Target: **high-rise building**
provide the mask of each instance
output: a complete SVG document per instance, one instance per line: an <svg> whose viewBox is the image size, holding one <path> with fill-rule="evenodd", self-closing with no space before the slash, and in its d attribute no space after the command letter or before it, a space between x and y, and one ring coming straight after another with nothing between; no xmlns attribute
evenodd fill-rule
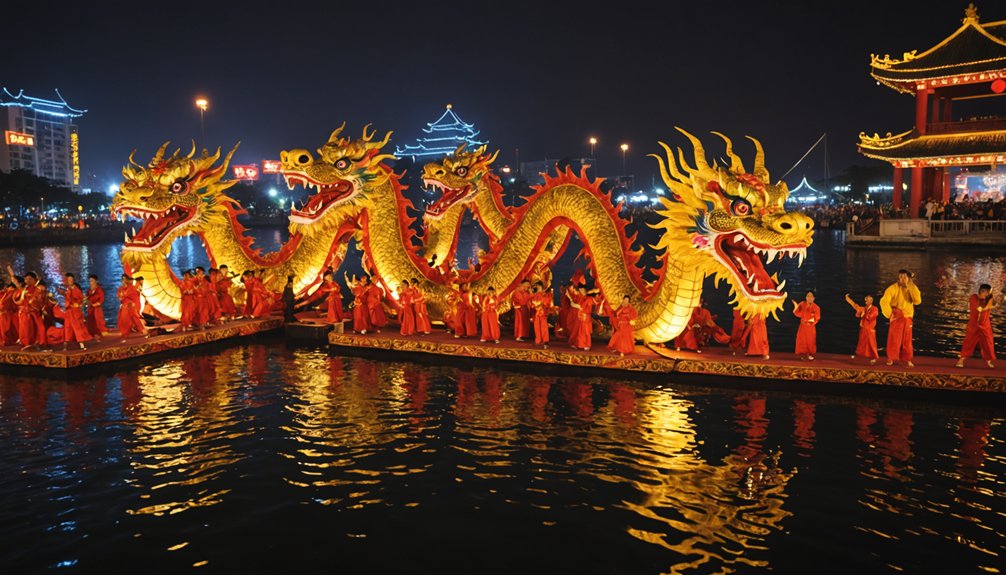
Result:
<svg viewBox="0 0 1006 575"><path fill-rule="evenodd" d="M395 155L401 158L411 157L417 161L435 159L450 155L460 146L465 143L470 151L488 142L476 140L479 133L472 124L467 124L460 119L448 104L445 111L439 119L434 122L427 124L427 128L423 128L424 135L417 139L416 144L407 144L402 147L396 147Z"/></svg>
<svg viewBox="0 0 1006 575"><path fill-rule="evenodd" d="M79 140L78 126L73 122L87 112L70 106L56 90L57 100L43 99L25 95L22 89L15 95L4 87L0 92L0 128L3 132L3 139L0 143L0 170L7 172L20 169L29 171L54 183L78 190L80 185Z"/></svg>

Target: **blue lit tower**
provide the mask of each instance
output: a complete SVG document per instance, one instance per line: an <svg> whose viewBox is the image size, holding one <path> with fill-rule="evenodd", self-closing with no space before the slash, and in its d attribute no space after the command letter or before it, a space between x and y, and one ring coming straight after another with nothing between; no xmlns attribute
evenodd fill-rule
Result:
<svg viewBox="0 0 1006 575"><path fill-rule="evenodd" d="M474 129L474 124L468 124L462 121L452 110L452 106L448 104L442 116L434 122L426 124L428 127L423 129L425 135L418 138L415 145L406 144L403 148L396 146L395 155L400 158L412 157L415 161L440 158L452 154L461 144L467 144L469 149L486 144L488 142L476 140L479 131Z"/></svg>
<svg viewBox="0 0 1006 575"><path fill-rule="evenodd" d="M55 183L76 189L80 184L79 146L78 127L74 122L87 111L71 107L56 90L56 99L46 99L29 96L20 91L14 93L3 87L0 91L0 134L3 138L0 142L0 171L26 170Z"/></svg>

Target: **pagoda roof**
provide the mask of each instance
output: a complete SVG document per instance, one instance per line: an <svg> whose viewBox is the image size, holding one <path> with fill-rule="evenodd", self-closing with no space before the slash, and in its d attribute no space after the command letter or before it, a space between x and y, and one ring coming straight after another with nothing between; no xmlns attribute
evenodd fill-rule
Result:
<svg viewBox="0 0 1006 575"><path fill-rule="evenodd" d="M976 132L919 135L913 130L898 135L881 137L875 135L871 137L861 133L860 138L859 151L865 156L886 161L897 167L945 167L999 163L1006 161L1006 130L999 130Z"/></svg>
<svg viewBox="0 0 1006 575"><path fill-rule="evenodd" d="M445 111L436 121L427 123L427 127L422 129L424 133L430 135L418 138L415 144L407 144L403 146L396 146L395 155L401 157L411 156L415 158L422 158L441 157L453 154L462 144L474 148L488 143L476 139L480 132L475 129L474 125L463 122L452 109L452 105L448 104Z"/></svg>
<svg viewBox="0 0 1006 575"><path fill-rule="evenodd" d="M988 81L1006 76L1006 20L983 24L979 22L977 11L972 4L968 10L961 26L952 34L936 45L920 54L916 51L906 52L900 60L886 56L871 55L871 76L883 84L902 92L913 93L919 83L961 76L968 76L954 83L968 83Z"/></svg>
<svg viewBox="0 0 1006 575"><path fill-rule="evenodd" d="M25 95L23 90L19 90L16 96L5 87L0 90L0 106L7 107L18 107L31 109L38 113L54 116L74 118L82 116L88 110L75 109L68 104L59 92L55 90L58 100L49 100Z"/></svg>

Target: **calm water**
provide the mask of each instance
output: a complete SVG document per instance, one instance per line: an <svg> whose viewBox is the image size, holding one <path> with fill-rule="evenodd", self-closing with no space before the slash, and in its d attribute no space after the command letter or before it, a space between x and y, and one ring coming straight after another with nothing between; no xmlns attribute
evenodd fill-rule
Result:
<svg viewBox="0 0 1006 575"><path fill-rule="evenodd" d="M188 358L154 361L142 368L68 383L0 376L0 572L383 572L533 573L910 572L994 573L1006 563L1004 408L748 391L708 390L692 386L593 379L541 377L487 369L461 369L328 356L324 350L288 347L277 339L202 350ZM944 354L958 345L970 286L985 280L999 287L1004 273L1000 258L960 251L900 252L846 251L837 235L823 233L802 270L782 273L794 289L816 288L830 329L821 331L821 348L843 352L852 343L856 324L840 299L843 293L879 292L903 266L918 271L924 299L917 322L919 349ZM0 259L56 279L67 270L111 278L120 274L117 245L0 250ZM207 264L197 242L181 241L171 254L177 268ZM773 345L788 349L795 324L786 315L772 330ZM279 232L264 231L259 241L269 247L282 239ZM724 292L709 291L713 308L723 314ZM114 317L114 289L109 289L106 315ZM556 269L573 268L570 255Z"/></svg>
<svg viewBox="0 0 1006 575"><path fill-rule="evenodd" d="M1006 552L1004 412L986 408L819 397L810 395L706 390L697 387L522 375L499 370L424 366L328 356L323 350L287 348L277 341L236 346L109 376L64 383L0 377L0 562L4 573L59 572L326 572L543 573L900 572L979 573L1000 569Z"/></svg>

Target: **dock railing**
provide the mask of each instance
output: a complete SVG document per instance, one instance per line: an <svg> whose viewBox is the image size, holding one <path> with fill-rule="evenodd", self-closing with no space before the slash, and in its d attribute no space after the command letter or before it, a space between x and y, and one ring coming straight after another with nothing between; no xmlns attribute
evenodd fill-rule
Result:
<svg viewBox="0 0 1006 575"><path fill-rule="evenodd" d="M873 232L864 235L878 235L882 237L912 236L917 237L939 237L981 235L1001 235L1006 236L1006 220L936 220L914 219L912 220L881 220L881 224L879 231L874 227ZM846 234L850 236L863 235L863 227L854 222L848 222L846 226Z"/></svg>

